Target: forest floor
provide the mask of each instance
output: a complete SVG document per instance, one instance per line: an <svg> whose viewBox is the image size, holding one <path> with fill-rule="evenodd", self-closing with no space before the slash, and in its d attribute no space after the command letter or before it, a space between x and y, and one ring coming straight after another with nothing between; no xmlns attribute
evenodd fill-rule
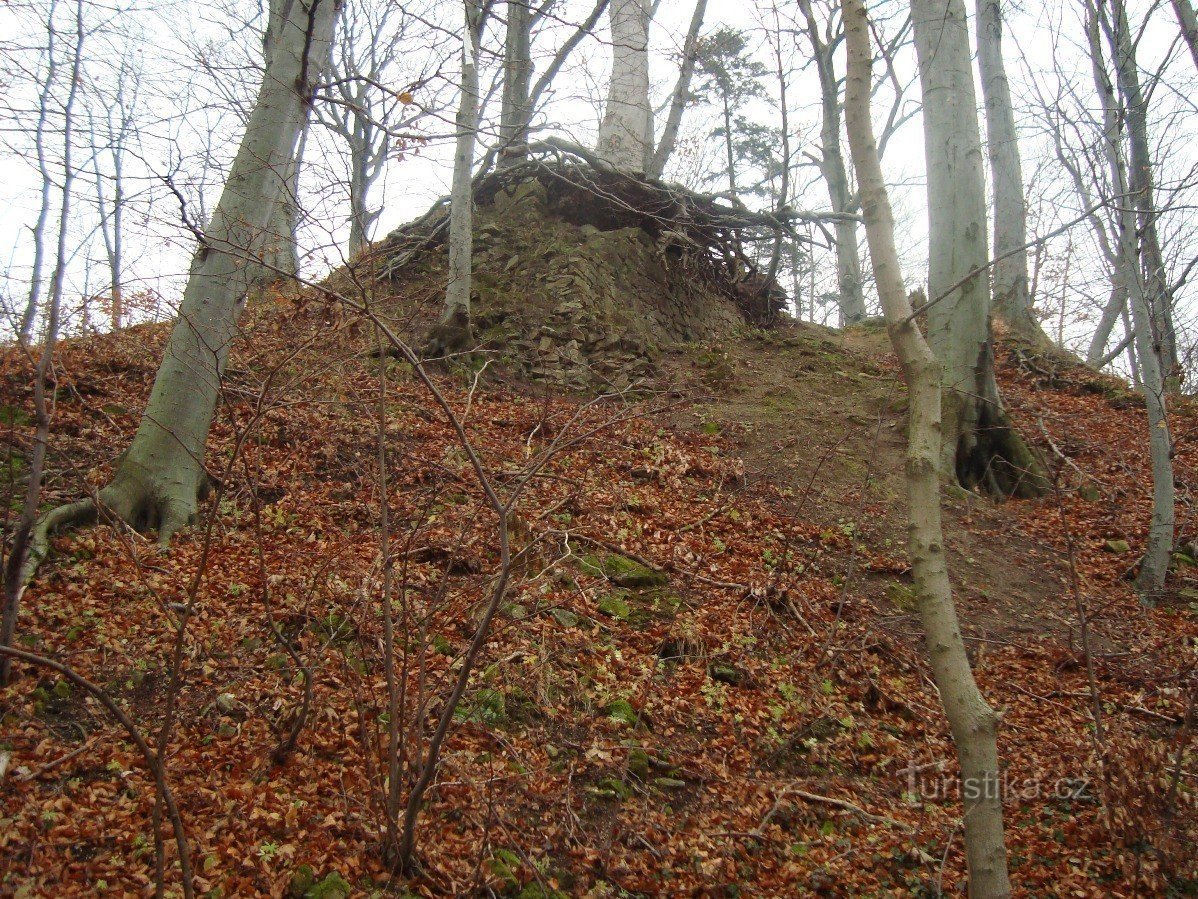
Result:
<svg viewBox="0 0 1198 899"><path fill-rule="evenodd" d="M634 397L576 396L521 382L495 365L446 371L436 378L500 495L526 484L512 520L519 557L495 627L472 673L416 830L417 877L393 878L383 859L388 733L397 733L399 797L406 798L498 570L497 526L468 455L426 390L403 363L370 355L373 337L306 311L252 315L229 375L207 462L219 485L202 521L161 554L153 541L107 525L65 534L23 600L18 644L68 665L106 691L154 746L168 717L166 776L179 807L199 896L468 895L961 896L964 872L953 749L924 658L906 561L902 471L905 394L883 332L793 326L665 350L661 376ZM1150 492L1143 406L1114 379L1012 346L1001 347L1000 380L1016 422L1047 457L1059 490L1039 500L998 503L954 489L946 499L946 533L963 626L983 691L1002 716L1001 740L1011 872L1019 896L1193 895L1198 886L1195 732L1184 726L1198 647L1198 569L1180 555L1167 601L1143 610L1126 579L1145 538ZM147 895L155 879L154 785L132 739L92 695L45 669L22 664L0 698L0 895ZM73 499L101 483L135 429L166 331L150 325L60 348L47 503ZM28 360L11 351L0 360L8 520L13 523L31 439ZM1198 483L1198 404L1184 399L1174 409L1180 535L1192 537L1191 485ZM179 850L163 827L168 895L180 895ZM386 587L379 526L381 497L387 495L392 585ZM389 708L383 630L395 624L394 708ZM299 724L294 751L271 758Z"/></svg>

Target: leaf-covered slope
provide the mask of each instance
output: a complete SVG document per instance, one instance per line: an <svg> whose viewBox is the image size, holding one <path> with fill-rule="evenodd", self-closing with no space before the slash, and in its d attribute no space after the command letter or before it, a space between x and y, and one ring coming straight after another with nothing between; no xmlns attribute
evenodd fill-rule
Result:
<svg viewBox="0 0 1198 899"><path fill-rule="evenodd" d="M421 875L405 886L418 895L928 895L963 878L949 740L921 656L901 542L901 389L877 334L835 335L799 328L674 348L662 360L671 388L642 401L582 402L521 381L437 378L498 488L511 490L555 440L560 450L531 478L515 519L516 577L459 709L417 836ZM64 661L106 689L151 736L163 721L176 628L186 622L181 683L167 770L186 825L198 892L227 896L302 894L319 881L366 896L389 882L380 853L388 712L383 647L379 434L384 435L402 743L401 793L406 793L497 569L496 524L451 427L403 365L369 356L370 335L264 312L249 323L214 431L209 467L222 485L207 518L163 557L148 540L105 526L58 538L58 553L25 596L21 644ZM1004 717L1001 749L1012 794L1007 816L1014 882L1023 895L1145 895L1194 877L1193 729L1184 755L1175 740L1198 632L1189 598L1143 613L1122 576L1142 538L1148 498L1141 411L1070 368L1052 375L1008 363L1003 386L1033 440L1043 426L1060 452L1061 497L997 508L973 496L951 498L950 543L980 681ZM153 787L129 739L95 702L46 672L18 664L19 679L0 696L3 749L0 891L51 896L143 891L154 876ZM97 482L135 428L161 329L143 328L65 347L58 368L50 499L70 499ZM18 486L30 431L19 413L28 403L25 360L9 354L3 380L10 482ZM1070 537L1091 632L1104 740L1097 747L1069 567ZM281 766L271 756L304 712L304 667L314 686L295 750ZM1182 409L1177 463L1183 490L1196 467ZM995 583L1024 591L1026 602L998 593ZM167 834L168 883L179 877ZM1110 539L1126 539L1133 553L1110 552Z"/></svg>

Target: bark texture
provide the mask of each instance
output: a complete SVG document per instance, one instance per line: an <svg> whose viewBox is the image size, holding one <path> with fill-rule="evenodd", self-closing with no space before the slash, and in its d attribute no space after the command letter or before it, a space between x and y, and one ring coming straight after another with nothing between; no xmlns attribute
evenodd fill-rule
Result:
<svg viewBox="0 0 1198 899"><path fill-rule="evenodd" d="M1014 333L1039 342L1046 342L1046 337L1033 314L1029 289L1026 212L1021 161L1010 91L1002 50L1003 19L999 0L977 0L977 49L986 120L987 144L993 199L994 254L998 260L993 268L993 309Z"/></svg>
<svg viewBox="0 0 1198 899"><path fill-rule="evenodd" d="M615 167L635 172L646 172L651 169L653 149L652 111L649 101L648 30L650 14L645 0L612 0L609 6L613 58L609 91L595 149L601 157Z"/></svg>
<svg viewBox="0 0 1198 899"><path fill-rule="evenodd" d="M205 446L218 399L220 383L238 319L257 267L253 261L275 216L280 190L280 175L292 161L309 110L312 87L327 56L337 10L333 0L299 0L290 6L219 202L193 262L177 320L166 347L138 433L118 464L113 481L99 493L100 502L108 511L140 529L157 527L164 545L178 528L193 520L208 483L203 462ZM42 524L43 533L67 521L95 513L84 503L52 512Z"/></svg>
<svg viewBox="0 0 1198 899"><path fill-rule="evenodd" d="M1000 899L1011 895L1004 840L997 746L998 717L985 701L974 680L959 627L947 569L942 528L937 458L939 449L941 399L939 362L916 326L905 291L894 241L893 216L881 171L870 115L871 58L866 13L862 0L843 0L848 62L845 106L849 141L858 180L870 254L889 333L910 391L908 448L906 470L910 518L909 551L932 671L950 724L961 767L964 805L964 832L971 899Z"/></svg>
<svg viewBox="0 0 1198 899"><path fill-rule="evenodd" d="M1012 427L1003 410L995 378L991 329L985 189L967 21L963 0L912 0L913 24L923 98L930 250L928 293L933 302L927 313L928 339L943 371L941 471L969 488L977 487L998 495L1037 495L1043 488L1041 465Z"/></svg>

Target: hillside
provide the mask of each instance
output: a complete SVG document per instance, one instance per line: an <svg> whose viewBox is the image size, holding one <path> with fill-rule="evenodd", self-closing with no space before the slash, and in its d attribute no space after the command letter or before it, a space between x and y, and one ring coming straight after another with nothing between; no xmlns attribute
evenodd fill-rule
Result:
<svg viewBox="0 0 1198 899"><path fill-rule="evenodd" d="M174 696L166 773L186 832L198 895L489 895L920 896L959 892L964 872L948 732L925 664L907 576L902 481L904 388L879 330L731 324L717 341L679 334L615 394L565 391L527 376L499 347L434 376L499 493L524 488L512 520L513 577L459 707L417 829L417 875L393 880L381 857L389 734L395 734L401 794L408 790L499 567L497 526L467 452L410 367L381 353L366 327L314 304L254 310L234 359L207 460L218 486L208 516L161 555L153 541L106 525L64 535L23 602L20 644L64 662L108 692L153 744ZM1198 638L1198 585L1181 555L1172 601L1145 612L1125 579L1144 536L1150 498L1142 406L1115 381L1010 344L1000 352L1002 388L1021 428L1044 452L1061 490L1043 499L1002 504L951 491L946 524L962 616L982 688L1004 715L999 748L1006 768L1012 877L1021 896L1190 895L1195 888L1194 732L1183 721ZM16 682L0 695L0 892L21 896L144 894L155 881L154 787L133 740L95 699L50 671L18 664ZM135 430L166 330L145 326L63 346L58 364L48 503L73 499L100 482ZM28 363L12 351L2 359L9 510L16 506L28 440ZM1185 400L1176 411L1180 535L1193 534L1186 498L1198 472L1194 406ZM396 628L395 709L389 709L383 633ZM164 826L168 892L178 896L178 851ZM1085 642L1102 720L1095 733ZM172 690L171 661L182 624L179 676Z"/></svg>

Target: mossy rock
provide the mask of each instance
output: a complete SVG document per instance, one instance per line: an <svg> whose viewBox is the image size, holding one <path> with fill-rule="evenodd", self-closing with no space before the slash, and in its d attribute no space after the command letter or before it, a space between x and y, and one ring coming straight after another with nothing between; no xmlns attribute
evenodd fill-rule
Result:
<svg viewBox="0 0 1198 899"><path fill-rule="evenodd" d="M642 725L642 719L630 702L624 699L617 699L607 705L605 711L611 719L635 728Z"/></svg>
<svg viewBox="0 0 1198 899"><path fill-rule="evenodd" d="M593 555L582 556L579 563L586 573L603 576L618 586L629 588L661 587L667 585L669 578L665 572L651 568L624 556L612 553L605 556L601 559Z"/></svg>
<svg viewBox="0 0 1198 899"><path fill-rule="evenodd" d="M647 751L640 747L634 747L629 750L627 764L627 768L630 773L642 781L647 780L650 772L650 759Z"/></svg>
<svg viewBox="0 0 1198 899"><path fill-rule="evenodd" d="M311 886L304 894L304 899L349 899L353 891L351 886L338 872L333 872Z"/></svg>
<svg viewBox="0 0 1198 899"><path fill-rule="evenodd" d="M1108 552L1120 554L1130 552L1130 546L1128 541L1120 539L1110 539L1105 542L1104 546L1104 550Z"/></svg>
<svg viewBox="0 0 1198 899"><path fill-rule="evenodd" d="M1082 499L1088 502L1096 502L1102 499L1101 491L1096 486L1087 483L1082 485L1078 490L1078 496Z"/></svg>
<svg viewBox="0 0 1198 899"><path fill-rule="evenodd" d="M598 610L603 614L621 621L626 621L630 619L633 610L621 595L613 594L601 598L598 603Z"/></svg>

